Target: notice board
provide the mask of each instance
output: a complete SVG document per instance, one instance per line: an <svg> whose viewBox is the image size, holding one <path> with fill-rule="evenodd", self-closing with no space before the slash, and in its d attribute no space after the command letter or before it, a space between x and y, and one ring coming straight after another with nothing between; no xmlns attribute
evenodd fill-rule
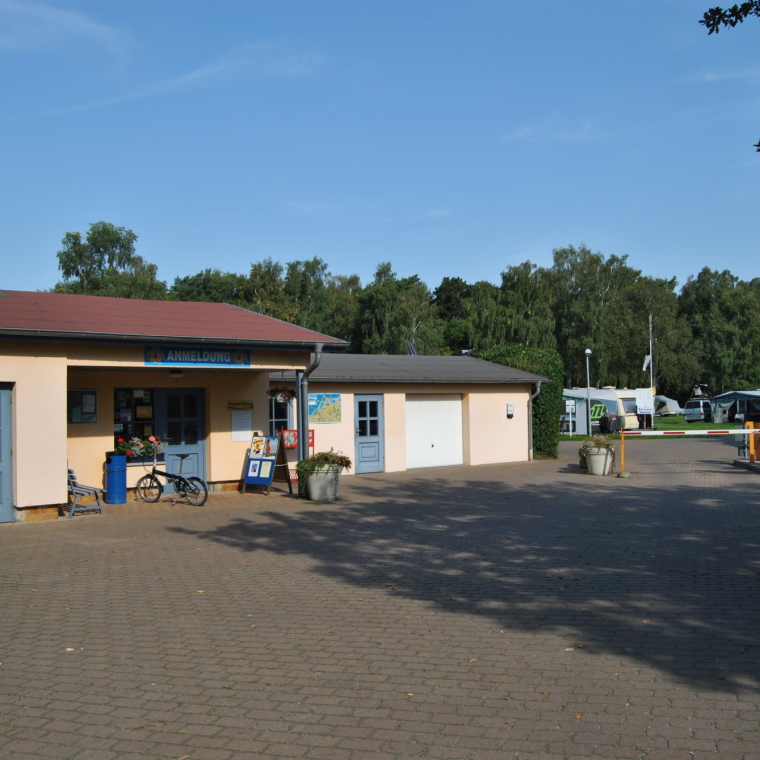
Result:
<svg viewBox="0 0 760 760"><path fill-rule="evenodd" d="M274 466L276 461L279 445L279 438L275 436L253 436L245 469L244 480L244 485L260 485L270 488L274 474Z"/></svg>

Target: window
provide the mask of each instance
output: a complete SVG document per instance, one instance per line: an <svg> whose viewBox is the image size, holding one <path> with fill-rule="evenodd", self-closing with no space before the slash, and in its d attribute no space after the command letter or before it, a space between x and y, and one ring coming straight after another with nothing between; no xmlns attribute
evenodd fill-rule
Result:
<svg viewBox="0 0 760 760"><path fill-rule="evenodd" d="M625 414L637 414L636 400L634 399L622 399L623 408Z"/></svg>
<svg viewBox="0 0 760 760"><path fill-rule="evenodd" d="M97 423L98 419L97 410L97 390L69 390L67 393L67 420L68 424L92 424Z"/></svg>
<svg viewBox="0 0 760 760"><path fill-rule="evenodd" d="M269 405L270 435L277 435L282 430L287 429L291 429L290 420L290 400L279 402L274 398L270 398Z"/></svg>
<svg viewBox="0 0 760 760"><path fill-rule="evenodd" d="M114 439L138 437L143 439L155 434L155 389L138 388L133 389L117 388L114 392Z"/></svg>

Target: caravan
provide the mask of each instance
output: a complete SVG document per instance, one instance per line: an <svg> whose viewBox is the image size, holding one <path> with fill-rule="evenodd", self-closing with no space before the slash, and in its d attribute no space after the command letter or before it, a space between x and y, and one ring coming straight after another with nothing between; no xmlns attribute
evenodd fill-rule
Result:
<svg viewBox="0 0 760 760"><path fill-rule="evenodd" d="M563 411L560 421L560 430L564 433L570 432L582 435L588 435L586 404L590 396L591 435L601 433L600 424L601 418L608 412L618 416L621 428L628 430L639 428L639 419L637 413L635 389L617 389L608 387L600 389L593 388L589 389L577 388L563 390L563 400L565 404L575 401L575 405L572 414L572 428L569 414L566 407Z"/></svg>

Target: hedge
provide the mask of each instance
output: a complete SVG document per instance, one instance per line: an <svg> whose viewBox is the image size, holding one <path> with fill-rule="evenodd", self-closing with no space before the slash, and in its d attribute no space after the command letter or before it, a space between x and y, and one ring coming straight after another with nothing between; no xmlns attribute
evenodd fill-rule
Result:
<svg viewBox="0 0 760 760"><path fill-rule="evenodd" d="M533 401L533 441L534 455L543 458L558 458L559 425L562 403L564 376L564 364L557 350L546 348L533 348L516 344L495 347L474 353L478 358L548 377L552 382L542 384L540 395Z"/></svg>

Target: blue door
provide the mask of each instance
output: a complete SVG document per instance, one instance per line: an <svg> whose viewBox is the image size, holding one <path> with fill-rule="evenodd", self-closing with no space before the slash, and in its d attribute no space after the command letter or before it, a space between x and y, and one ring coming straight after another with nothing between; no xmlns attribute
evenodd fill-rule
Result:
<svg viewBox="0 0 760 760"><path fill-rule="evenodd" d="M166 470L178 474L182 463L182 474L187 477L196 476L205 480L205 470L204 393L203 389L156 389L156 427L163 444L163 452L166 457ZM166 483L166 492L173 493L172 484ZM177 454L188 454L187 458L181 460Z"/></svg>
<svg viewBox="0 0 760 760"><path fill-rule="evenodd" d="M0 384L0 522L13 522L14 518L13 514L12 449L12 411L11 400L12 386L8 384Z"/></svg>
<svg viewBox="0 0 760 760"><path fill-rule="evenodd" d="M355 395L355 470L357 474L384 471L383 395Z"/></svg>

